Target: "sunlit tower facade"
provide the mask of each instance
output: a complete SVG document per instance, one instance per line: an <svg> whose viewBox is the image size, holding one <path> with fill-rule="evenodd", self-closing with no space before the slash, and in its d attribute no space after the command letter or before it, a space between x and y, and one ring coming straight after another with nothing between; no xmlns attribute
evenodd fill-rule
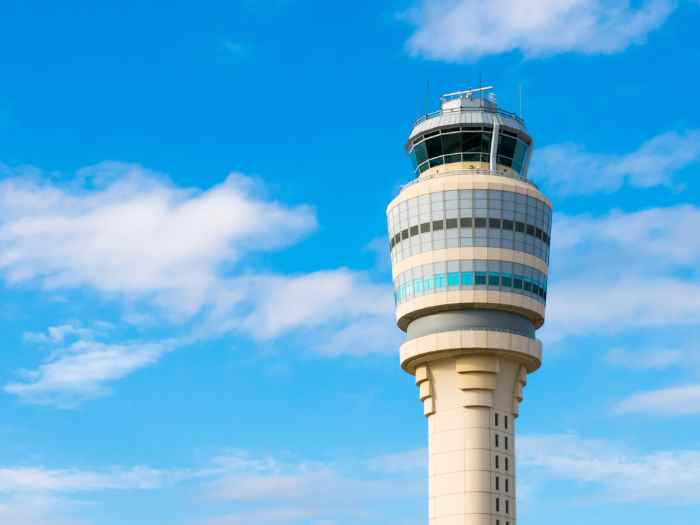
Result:
<svg viewBox="0 0 700 525"><path fill-rule="evenodd" d="M550 200L526 177L534 143L519 115L500 109L490 87L443 94L440 110L417 120L405 146L415 168L415 180L404 186L387 208L397 324L407 335L400 349L401 367L414 377L428 422L429 460L429 525L516 525L515 427L528 375L541 367L542 347L534 332L544 324L552 210Z"/></svg>

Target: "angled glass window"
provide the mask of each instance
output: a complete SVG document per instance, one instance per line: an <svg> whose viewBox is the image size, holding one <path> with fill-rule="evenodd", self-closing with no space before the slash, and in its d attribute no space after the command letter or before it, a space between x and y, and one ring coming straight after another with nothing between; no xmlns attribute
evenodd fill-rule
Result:
<svg viewBox="0 0 700 525"><path fill-rule="evenodd" d="M426 293L428 293L434 289L434 281L433 277L423 278L423 288Z"/></svg>
<svg viewBox="0 0 700 525"><path fill-rule="evenodd" d="M460 220L460 224L461 228L471 228L472 226L472 218L470 217L468 218L461 218Z"/></svg>
<svg viewBox="0 0 700 525"><path fill-rule="evenodd" d="M474 224L476 228L485 228L486 226L486 218L475 218L474 220Z"/></svg>
<svg viewBox="0 0 700 525"><path fill-rule="evenodd" d="M427 150L425 142L421 142L414 147L415 158L417 164L421 164L428 159Z"/></svg>
<svg viewBox="0 0 700 525"><path fill-rule="evenodd" d="M518 289L523 289L523 280L521 276L517 275L515 275L513 279L513 288Z"/></svg>
<svg viewBox="0 0 700 525"><path fill-rule="evenodd" d="M499 136L498 155L512 159L514 156L517 140L511 136L505 135L501 133Z"/></svg>
<svg viewBox="0 0 700 525"><path fill-rule="evenodd" d="M428 157L430 159L441 156L443 154L441 136L436 136L438 137L433 137L425 141Z"/></svg>
<svg viewBox="0 0 700 525"><path fill-rule="evenodd" d="M429 222L425 222L420 225L420 232L423 233L427 233L431 231Z"/></svg>
<svg viewBox="0 0 700 525"><path fill-rule="evenodd" d="M498 287L500 284L500 277L498 273L496 273L490 272L488 278L488 285L491 287Z"/></svg>
<svg viewBox="0 0 700 525"><path fill-rule="evenodd" d="M461 153L461 143L462 139L460 133L452 133L448 134L442 135L442 149L444 154L457 154Z"/></svg>
<svg viewBox="0 0 700 525"><path fill-rule="evenodd" d="M457 228L458 224L458 220L455 218L451 218L453 219L446 219L446 228L448 229Z"/></svg>
<svg viewBox="0 0 700 525"><path fill-rule="evenodd" d="M433 221L433 231L442 230L444 229L444 222L441 220L437 221Z"/></svg>
<svg viewBox="0 0 700 525"><path fill-rule="evenodd" d="M475 284L476 286L485 285L487 284L487 273L485 272L475 272Z"/></svg>
<svg viewBox="0 0 700 525"><path fill-rule="evenodd" d="M410 229L410 236L412 237L419 234L419 228L416 224L416 226L411 226Z"/></svg>
<svg viewBox="0 0 700 525"><path fill-rule="evenodd" d="M401 233L401 237L403 241L409 237L408 230L409 229L404 229Z"/></svg>

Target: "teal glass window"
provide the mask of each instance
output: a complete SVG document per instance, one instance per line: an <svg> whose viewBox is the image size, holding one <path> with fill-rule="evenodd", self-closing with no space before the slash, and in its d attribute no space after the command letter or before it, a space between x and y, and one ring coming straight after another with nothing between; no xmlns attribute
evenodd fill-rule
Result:
<svg viewBox="0 0 700 525"><path fill-rule="evenodd" d="M532 291L532 285L530 281L526 280L524 280L524 290L530 292Z"/></svg>
<svg viewBox="0 0 700 525"><path fill-rule="evenodd" d="M511 274L502 274L501 279L502 286L510 288L511 286L512 288L512 278Z"/></svg>
<svg viewBox="0 0 700 525"><path fill-rule="evenodd" d="M492 287L498 287L500 284L500 277L498 273L489 273L488 278L488 285Z"/></svg>
<svg viewBox="0 0 700 525"><path fill-rule="evenodd" d="M459 272L449 272L447 277L447 281L448 287L458 287L460 283L460 279Z"/></svg>
<svg viewBox="0 0 700 525"><path fill-rule="evenodd" d="M462 287L471 287L473 283L473 276L472 272L462 272L461 275L461 283Z"/></svg>
<svg viewBox="0 0 700 525"><path fill-rule="evenodd" d="M521 276L515 275L513 279L513 288L518 289L522 289L523 287L523 280Z"/></svg>
<svg viewBox="0 0 700 525"><path fill-rule="evenodd" d="M428 277L423 280L423 286L425 293L428 293L434 289L434 281L433 277Z"/></svg>
<svg viewBox="0 0 700 525"><path fill-rule="evenodd" d="M444 288L446 284L445 275L443 274L439 274L434 277L435 281L435 288Z"/></svg>
<svg viewBox="0 0 700 525"><path fill-rule="evenodd" d="M457 154L461 152L461 135L457 133L448 134L442 135L442 149L444 154Z"/></svg>
<svg viewBox="0 0 700 525"><path fill-rule="evenodd" d="M487 281L487 273L485 272L475 272L475 285L478 286L482 285L486 285Z"/></svg>
<svg viewBox="0 0 700 525"><path fill-rule="evenodd" d="M427 149L428 157L430 159L443 155L442 143L440 135L429 139L425 141Z"/></svg>
<svg viewBox="0 0 700 525"><path fill-rule="evenodd" d="M512 167L515 171L519 173L521 172L527 151L527 147L525 143L519 140L518 140L516 144L514 155L512 163Z"/></svg>
<svg viewBox="0 0 700 525"><path fill-rule="evenodd" d="M415 295L422 295L423 293L423 281L420 279L415 279L413 283L413 286Z"/></svg>

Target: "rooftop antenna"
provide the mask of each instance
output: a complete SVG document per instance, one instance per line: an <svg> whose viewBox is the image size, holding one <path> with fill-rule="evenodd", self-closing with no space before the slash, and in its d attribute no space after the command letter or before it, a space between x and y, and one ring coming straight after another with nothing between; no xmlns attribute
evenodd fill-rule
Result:
<svg viewBox="0 0 700 525"><path fill-rule="evenodd" d="M523 86L521 82L519 85L519 115L521 119L524 119L523 108Z"/></svg>
<svg viewBox="0 0 700 525"><path fill-rule="evenodd" d="M479 75L479 87L478 92L481 93L482 91L482 74L480 70ZM480 103L480 107L483 107L483 96L480 96L479 99Z"/></svg>
<svg viewBox="0 0 700 525"><path fill-rule="evenodd" d="M429 112L429 107L430 87L430 82L429 78L426 82L426 88L425 109L425 115L427 116Z"/></svg>

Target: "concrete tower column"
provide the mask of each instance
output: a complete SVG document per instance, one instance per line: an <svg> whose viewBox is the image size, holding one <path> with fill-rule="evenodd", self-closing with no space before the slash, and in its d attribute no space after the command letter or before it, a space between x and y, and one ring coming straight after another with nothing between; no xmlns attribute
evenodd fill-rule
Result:
<svg viewBox="0 0 700 525"><path fill-rule="evenodd" d="M417 122L406 145L419 177L403 189L387 208L397 324L408 335L400 350L401 366L414 377L428 424L429 466L429 525L516 525L515 426L528 374L540 368L543 347L534 334L544 321L551 221L551 203L526 177L532 140L520 118L498 108L493 100L474 100L475 90L443 95L441 110Z"/></svg>

